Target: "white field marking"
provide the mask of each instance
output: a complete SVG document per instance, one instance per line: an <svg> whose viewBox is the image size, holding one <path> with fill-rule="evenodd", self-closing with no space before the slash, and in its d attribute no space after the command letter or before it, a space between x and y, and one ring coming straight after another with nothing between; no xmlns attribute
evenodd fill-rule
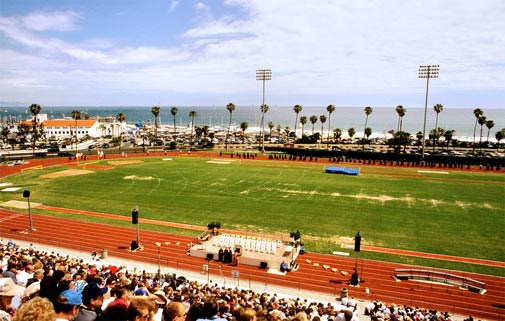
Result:
<svg viewBox="0 0 505 321"><path fill-rule="evenodd" d="M211 161L207 161L207 163L218 164L231 164L231 162L229 161L219 161L209 160Z"/></svg>
<svg viewBox="0 0 505 321"><path fill-rule="evenodd" d="M157 179L157 184L151 191L150 190L148 194L150 194L159 188L159 187L161 183L161 180L157 175L155 179Z"/></svg>
<svg viewBox="0 0 505 321"><path fill-rule="evenodd" d="M13 183L9 183L7 182L5 183L0 183L0 187L8 186L13 185Z"/></svg>
<svg viewBox="0 0 505 321"><path fill-rule="evenodd" d="M173 159L171 158L164 158L161 160L166 161L170 161Z"/></svg>
<svg viewBox="0 0 505 321"><path fill-rule="evenodd" d="M142 176L131 175L129 176L125 176L124 179L135 180L140 180L138 181L145 180L151 180L156 179L150 176L146 176L142 177Z"/></svg>
<svg viewBox="0 0 505 321"><path fill-rule="evenodd" d="M20 189L20 187L8 187L10 188L5 188L0 191L4 192L12 192L16 191Z"/></svg>
<svg viewBox="0 0 505 321"><path fill-rule="evenodd" d="M439 174L443 174L448 175L449 173L450 172L441 171L437 171L421 170L416 171L419 173L424 173Z"/></svg>

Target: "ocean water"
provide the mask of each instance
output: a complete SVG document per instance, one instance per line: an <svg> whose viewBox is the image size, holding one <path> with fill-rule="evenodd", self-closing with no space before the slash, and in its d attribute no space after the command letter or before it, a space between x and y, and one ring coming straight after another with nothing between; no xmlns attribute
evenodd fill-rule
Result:
<svg viewBox="0 0 505 321"><path fill-rule="evenodd" d="M133 124L138 122L154 124L154 117L149 106L127 107L118 106L100 107L96 106L62 107L42 106L41 114L47 114L49 118L71 117L72 110L79 110L84 113L88 113L92 117L115 117L122 112L126 117L126 123ZM230 115L225 106L183 106L178 108L176 119L176 126L190 126L191 122L189 115L190 111L196 111L195 126L220 126L227 129ZM446 130L455 130L455 138L473 140L475 117L471 108L445 108L439 115L438 126ZM354 128L356 132L355 137L362 137L366 118L363 107L337 107L331 115L331 129L340 128L345 135L349 128ZM397 130L398 116L394 107L375 107L369 116L367 126L372 128L373 137L384 137L389 130ZM269 110L265 115L265 128L270 121L277 125L294 129L296 116L292 106L271 106ZM247 122L250 129L260 127L261 113L258 106L237 106L232 115L232 125L239 127L241 122ZM414 134L423 131L424 108L406 108L406 113L403 119L402 130ZM314 114L318 119L314 126L314 131L321 131L320 115L328 115L325 105L319 107L304 107L298 116L298 121L301 116L306 116L308 120L304 128L304 133L311 134L312 128L309 118ZM489 109L481 108L488 120L493 120L495 124L489 135L490 140L494 140L495 133L505 127L505 109ZM32 117L27 107L0 107L0 119L4 122L9 119L23 120ZM171 106L161 106L160 117L161 125L173 125L173 117L170 112ZM428 107L426 121L426 134L435 127L436 114L432 107ZM488 131L487 127L483 125L483 139L486 139ZM478 140L481 125L477 125L476 135ZM328 130L328 119L324 125L324 134ZM299 135L302 128L297 128Z"/></svg>

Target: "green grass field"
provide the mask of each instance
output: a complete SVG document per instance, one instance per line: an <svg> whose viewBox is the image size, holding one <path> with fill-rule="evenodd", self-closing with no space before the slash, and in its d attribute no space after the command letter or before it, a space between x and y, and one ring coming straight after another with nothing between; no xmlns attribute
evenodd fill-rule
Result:
<svg viewBox="0 0 505 321"><path fill-rule="evenodd" d="M130 216L132 208L139 206L140 217L206 226L211 221L220 221L223 228L287 236L292 231L300 230L306 250L327 253L339 250L344 237L351 238L359 229L363 237L363 244L501 261L505 261L505 178L504 174L461 172L432 169L363 166L359 177L326 174L322 172L325 164L312 162L242 160L235 158L214 159L186 157L177 157L170 160L159 158L139 159L139 163L119 165L109 170L85 169L91 174L54 178L40 178L46 174L74 168L61 166L26 172L0 180L22 188L16 192L0 193L0 201L23 200L22 192L25 188L31 191L31 201L42 204ZM401 261L407 259L362 252L363 257ZM491 269L482 273L504 274L502 269ZM479 267L460 267L456 265L452 268L481 271ZM143 228L162 229L156 226L143 226ZM95 165L109 165L107 160ZM415 261L420 264L431 264L427 262Z"/></svg>

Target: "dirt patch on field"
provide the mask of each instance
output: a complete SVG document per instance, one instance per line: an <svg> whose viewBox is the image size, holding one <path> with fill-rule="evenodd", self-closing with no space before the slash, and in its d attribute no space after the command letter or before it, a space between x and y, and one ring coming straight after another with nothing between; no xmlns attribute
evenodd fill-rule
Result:
<svg viewBox="0 0 505 321"><path fill-rule="evenodd" d="M94 173L94 171L75 169L68 169L70 170L66 170L53 173L47 174L40 176L40 178L56 178L72 176L89 174Z"/></svg>
<svg viewBox="0 0 505 321"><path fill-rule="evenodd" d="M28 202L24 201L23 201L12 200L8 201L0 203L0 204L2 207L6 207L22 209L28 209ZM36 207L40 205L41 205L41 203L37 203L31 202L31 207Z"/></svg>
<svg viewBox="0 0 505 321"><path fill-rule="evenodd" d="M108 164L115 166L127 165L134 164L142 163L144 161L140 160L122 160L120 161L109 161Z"/></svg>

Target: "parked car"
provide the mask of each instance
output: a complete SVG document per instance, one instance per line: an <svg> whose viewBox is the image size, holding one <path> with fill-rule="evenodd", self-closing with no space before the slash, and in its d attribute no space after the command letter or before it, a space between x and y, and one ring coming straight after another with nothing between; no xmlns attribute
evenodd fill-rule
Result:
<svg viewBox="0 0 505 321"><path fill-rule="evenodd" d="M74 156L74 154L70 152L66 151L61 151L57 154L59 155L57 156L64 157Z"/></svg>

